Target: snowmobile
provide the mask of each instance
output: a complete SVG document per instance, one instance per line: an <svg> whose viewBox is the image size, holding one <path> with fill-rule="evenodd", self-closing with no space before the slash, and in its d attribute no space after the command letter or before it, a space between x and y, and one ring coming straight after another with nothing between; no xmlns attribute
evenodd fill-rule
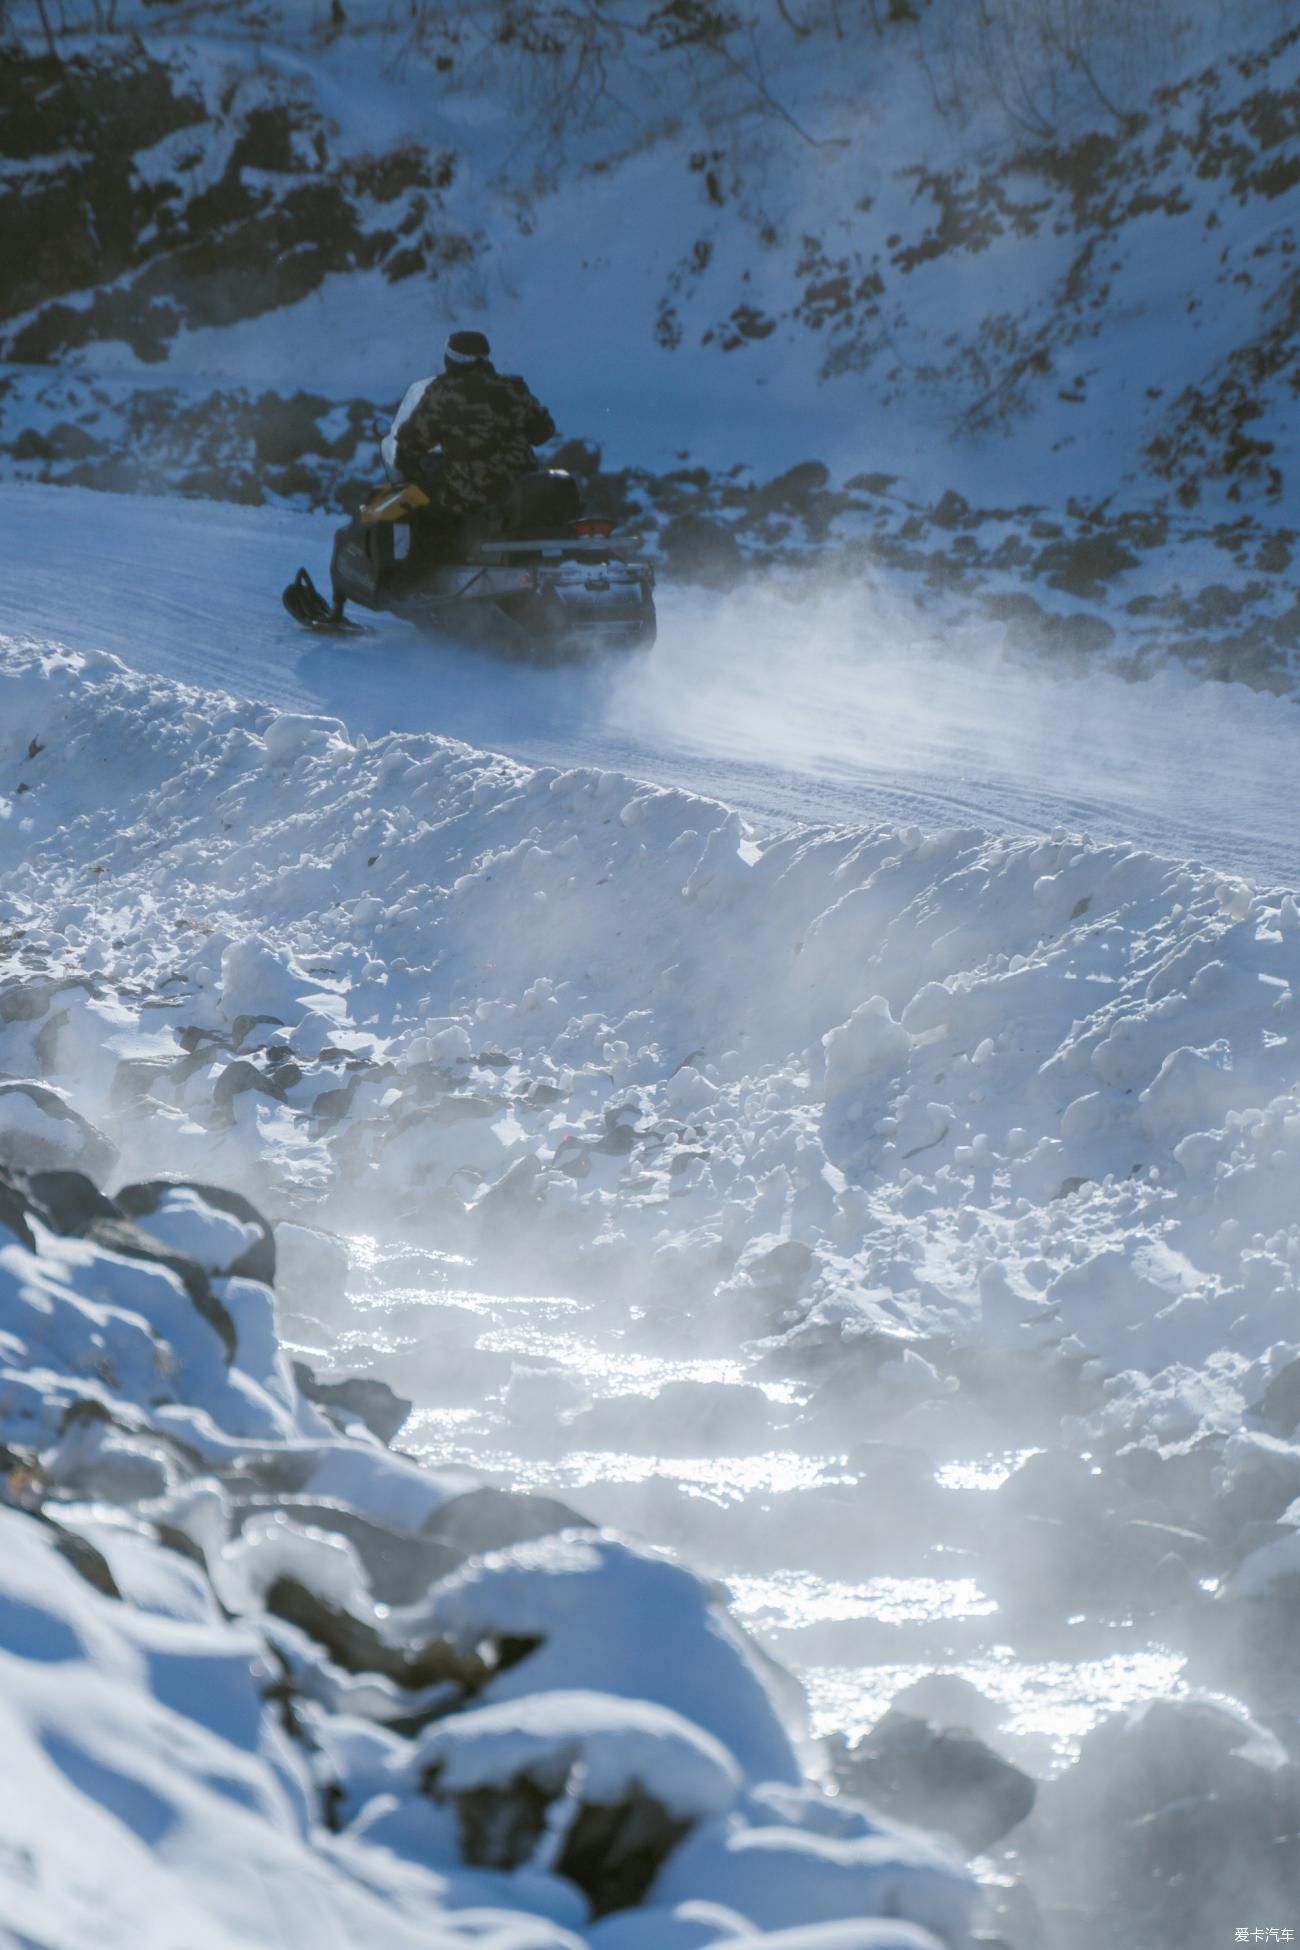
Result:
<svg viewBox="0 0 1300 1950"><path fill-rule="evenodd" d="M331 566L332 603L325 599L304 567L283 592L284 607L297 622L321 634L365 634L367 627L344 614L347 601L375 611L389 611L429 630L536 662L565 661L600 651L648 649L655 640L654 574L649 564L628 559L613 538L614 522L582 513L577 483L561 470L538 470L517 479L500 505L448 524L434 515L432 497L417 483L398 483L374 491L354 519L335 534Z"/></svg>

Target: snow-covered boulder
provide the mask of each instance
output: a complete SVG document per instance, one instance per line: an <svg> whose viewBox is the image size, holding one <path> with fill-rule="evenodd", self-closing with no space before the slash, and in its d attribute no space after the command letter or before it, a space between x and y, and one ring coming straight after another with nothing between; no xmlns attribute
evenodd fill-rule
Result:
<svg viewBox="0 0 1300 1950"><path fill-rule="evenodd" d="M492 1680L485 1696L491 1703L549 1691L570 1691L575 1684L661 1705L691 1721L733 1754L747 1779L797 1781L800 1772L790 1732L783 1725L759 1660L703 1580L654 1552L614 1538L566 1533L473 1560L432 1591L425 1613L429 1625L469 1647L486 1637L533 1641L535 1649Z"/></svg>
<svg viewBox="0 0 1300 1950"><path fill-rule="evenodd" d="M0 1081L0 1163L12 1165L28 1171L73 1169L82 1171L96 1181L103 1181L117 1159L116 1147L72 1105L64 1091L37 1080Z"/></svg>
<svg viewBox="0 0 1300 1950"><path fill-rule="evenodd" d="M248 1199L219 1187L182 1180L161 1179L125 1186L114 1195L119 1206L143 1231L177 1253L195 1262L211 1277L240 1277L272 1284L276 1275L275 1239L270 1226Z"/></svg>
<svg viewBox="0 0 1300 1950"><path fill-rule="evenodd" d="M1085 1740L1078 1762L1042 1790L1036 1822L1046 1854L1052 1899L1086 1919L1089 1932L1102 1941L1122 1926L1138 1940L1169 1942L1218 1937L1227 1941L1253 1907L1282 1914L1294 1896L1294 1839L1300 1818L1300 1770L1276 1734L1225 1702L1206 1698L1158 1699L1105 1721Z"/></svg>
<svg viewBox="0 0 1300 1950"><path fill-rule="evenodd" d="M598 1915L638 1904L667 1856L697 1821L728 1812L740 1792L740 1772L734 1760L713 1738L663 1706L587 1691L555 1691L463 1712L436 1723L421 1734L402 1771L436 1801L455 1805L465 1860L491 1868L515 1869L544 1851L555 1872L580 1886Z"/></svg>
<svg viewBox="0 0 1300 1950"><path fill-rule="evenodd" d="M917 1831L877 1827L864 1815L843 1825L858 1832L829 1835L789 1826L746 1825L737 1817L700 1825L669 1858L651 1890L650 1901L668 1904L692 1896L727 1905L776 1931L811 1922L851 1921L870 1916L898 1917L931 1931L954 1950L969 1943L976 1911L975 1889L956 1855Z"/></svg>
<svg viewBox="0 0 1300 1950"><path fill-rule="evenodd" d="M891 1817L916 1823L952 1836L971 1855L981 1854L1028 1816L1034 1806L1036 1782L964 1727L936 1727L921 1717L893 1708L859 1742L835 1755L836 1775L842 1787Z"/></svg>

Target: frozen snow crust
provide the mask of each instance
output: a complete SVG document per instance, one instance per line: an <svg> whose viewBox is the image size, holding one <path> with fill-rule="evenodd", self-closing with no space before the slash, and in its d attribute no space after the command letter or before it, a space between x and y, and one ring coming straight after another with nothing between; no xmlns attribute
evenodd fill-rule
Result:
<svg viewBox="0 0 1300 1950"><path fill-rule="evenodd" d="M408 1406L377 1382L323 1384L284 1354L280 1313L345 1345L355 1238L400 1239L504 1292L591 1292L703 1354L743 1347L752 1378L583 1397L560 1370L515 1368L504 1405L551 1421L561 1444L692 1454L771 1449L940 1455L995 1420L1004 1445L1065 1437L1104 1456L1104 1494L1172 1478L1234 1572L1219 1602L1195 1584L1209 1538L1149 1518L1093 1533L1093 1482L1051 1455L1017 1468L998 1500L1098 1549L1078 1561L1042 1527L1028 1578L1062 1591L1152 1567L1259 1650L1285 1692L1300 1454L1293 1287L1300 1240L1285 1201L1300 1135L1294 992L1300 913L1292 897L1063 833L1041 842L886 827L758 839L725 806L606 773L534 771L428 735L354 739L344 727L130 674L116 661L9 643L0 688L0 1440L6 1450L0 1690L24 1789L10 1818L14 1926L63 1944L167 1943L181 1901L190 1942L305 1942L327 1924L354 1941L677 1949L776 1930L789 1950L966 1942L974 1888L949 1849L799 1783L807 1759L794 1691L742 1634L715 1586L540 1496L513 1499L387 1450Z"/></svg>

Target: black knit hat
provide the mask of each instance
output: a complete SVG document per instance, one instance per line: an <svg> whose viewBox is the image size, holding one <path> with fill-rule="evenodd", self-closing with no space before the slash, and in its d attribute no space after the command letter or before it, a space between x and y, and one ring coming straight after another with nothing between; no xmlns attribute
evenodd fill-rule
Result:
<svg viewBox="0 0 1300 1950"><path fill-rule="evenodd" d="M471 329L452 332L446 343L445 354L448 363L460 365L490 358L490 342L483 333Z"/></svg>

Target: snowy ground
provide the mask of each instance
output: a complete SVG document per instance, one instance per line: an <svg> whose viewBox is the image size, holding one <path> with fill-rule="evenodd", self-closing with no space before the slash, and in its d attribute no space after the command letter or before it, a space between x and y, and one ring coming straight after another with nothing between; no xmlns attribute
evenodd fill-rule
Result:
<svg viewBox="0 0 1300 1950"><path fill-rule="evenodd" d="M735 1940L794 1950L964 1950L980 1912L949 1848L892 1828L853 1797L958 1836L1012 1950L1179 1949L1293 1922L1300 1728L1300 1225L1300 819L1290 698L1191 679L1189 666L1293 688L1300 616L1291 591L1297 40L1291 0L1254 0L1115 10L1096 70L1020 77L1053 126L1029 141L988 95L966 10L928 8L913 39L868 25L835 55L839 8L768 9L743 66L633 60L579 131L519 120L529 73L469 29L433 68L448 11L350 4L344 35L293 1L139 19L202 111L181 127L121 36L29 128L11 102L3 190L33 243L6 331L0 578L0 1506L0 1950L428 1944L435 1950L695 1950ZM608 465L708 462L714 499L792 462L894 472L838 517L854 576L802 595L780 574L726 596L662 584L660 646L634 663L539 673L426 642L392 621L353 647L303 638L278 605L300 561L324 578L332 520L294 512L373 464L369 400L396 399L448 324L479 321ZM992 1825L907 1787L899 1756L841 1747L897 1705L981 1735L1038 1777L1037 1802ZM411 1401L394 1449L315 1390L348 1377ZM80 478L278 497L258 509L42 484ZM257 1215L139 1184L175 1173L244 1193L275 1227L275 1276ZM817 548L817 496L771 516L793 559ZM455 167L380 194L407 138ZM88 1171L117 1201L18 1180L12 1168ZM259 388L319 387L292 439ZM288 303L258 274L333 249ZM1052 611L1093 633L1066 679ZM601 1915L615 1872L647 1908ZM1104 672L1098 640L1149 682Z"/></svg>
<svg viewBox="0 0 1300 1950"><path fill-rule="evenodd" d="M2 669L0 866L9 988L0 1069L61 1086L122 1152L111 1182L174 1171L247 1190L277 1219L331 1228L343 1245L281 1268L282 1331L316 1368L384 1377L416 1401L401 1444L421 1462L564 1496L587 1516L651 1538L728 1584L736 1610L808 1684L814 1732L864 1731L898 1692L937 1670L975 1685L991 1732L1047 1774L1107 1708L1205 1685L1258 1702L1256 1674L1224 1663L1218 1630L1288 1562L1300 1459L1289 1425L1244 1435L1247 1413L1292 1360L1299 1242L1287 1192L1300 1129L1295 1027L1300 909L1277 887L1168 860L1139 843L917 824L912 783L886 777L890 819L853 828L842 815L873 800L875 781L815 776L795 792L843 794L840 824L778 832L709 799L590 764L629 734L599 723L558 767L529 768L419 729L365 731L263 701L302 701L302 647L266 607L223 615L224 589L174 572L110 630L109 576L128 573L122 500L100 533L101 635L191 679L131 673L106 656L9 641ZM1256 766L1289 706L1224 690L1216 717ZM11 1094L3 1104L9 1156L40 1140L71 1163L82 1155L59 1124ZM437 712L440 652L406 647L405 725ZM1051 783L990 785L985 824L1040 821ZM727 777L726 730L667 756L709 785ZM246 519L225 513L227 579L265 559ZM474 665L470 707L501 709L520 673ZM565 693L618 695L590 675L558 678L544 750L560 744ZM40 528L31 524L24 621L41 631ZM195 688L208 644L225 640L221 676L251 700ZM734 1874L664 1885L737 1900ZM359 699L386 651L377 641L345 681ZM89 639L96 605L86 594L64 635ZM1203 691L1163 694L1204 725ZM1107 817L1138 820L1118 779ZM317 531L279 520L279 546Z"/></svg>
<svg viewBox="0 0 1300 1950"><path fill-rule="evenodd" d="M883 587L857 584L791 603L777 585L728 597L663 588L659 648L634 666L547 673L521 669L426 641L392 618L356 647L306 640L279 610L279 589L303 560L323 579L333 524L325 517L34 487L3 486L0 501L9 547L0 565L0 610L9 633L118 654L134 666L291 709L330 712L371 738L392 730L429 730L540 764L598 766L723 799L768 831L793 822L857 825L878 820L1031 834L1063 829L1102 841L1139 839L1153 851L1277 885L1300 879L1300 801L1286 789L1293 758L1295 704L1238 686L1198 684L1175 668L1136 686L1104 674L1063 682L1003 661L993 630L941 641Z"/></svg>

